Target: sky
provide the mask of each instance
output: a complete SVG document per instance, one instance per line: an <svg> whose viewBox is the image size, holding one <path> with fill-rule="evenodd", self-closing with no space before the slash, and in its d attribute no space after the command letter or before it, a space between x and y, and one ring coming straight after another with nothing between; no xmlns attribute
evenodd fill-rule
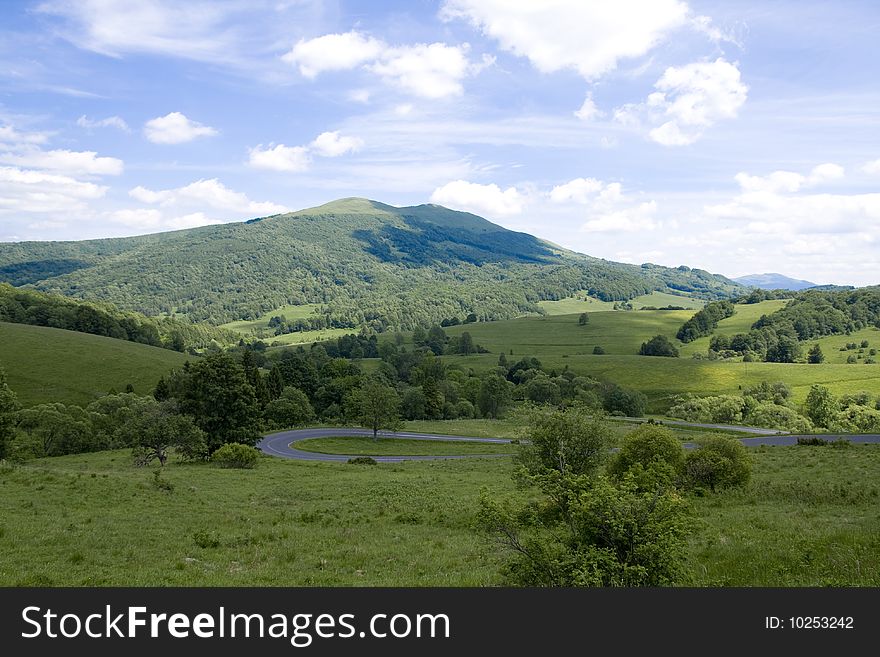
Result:
<svg viewBox="0 0 880 657"><path fill-rule="evenodd" d="M144 234L263 216L319 205L340 197L361 196L400 206L433 203L470 212L583 253L616 261L697 267L730 276L775 272L820 283L867 285L880 282L880 2L867 1L501 0L188 0L5 0L0 6L0 241L63 240Z"/></svg>

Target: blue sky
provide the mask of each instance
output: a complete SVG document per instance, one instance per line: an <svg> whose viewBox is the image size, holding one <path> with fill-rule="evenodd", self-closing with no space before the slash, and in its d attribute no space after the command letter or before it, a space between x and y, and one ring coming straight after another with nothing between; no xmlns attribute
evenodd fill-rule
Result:
<svg viewBox="0 0 880 657"><path fill-rule="evenodd" d="M618 0L612 3L586 0L415 0L407 2L284 0L142 0L47 0L2 3L0 26L0 241L90 238L138 234L243 219L313 206L343 196L363 196L400 206L432 202L477 213L511 229L526 231L580 252L613 260L699 267L732 276L774 271L823 283L880 284L880 45L880 5L874 2Z"/></svg>

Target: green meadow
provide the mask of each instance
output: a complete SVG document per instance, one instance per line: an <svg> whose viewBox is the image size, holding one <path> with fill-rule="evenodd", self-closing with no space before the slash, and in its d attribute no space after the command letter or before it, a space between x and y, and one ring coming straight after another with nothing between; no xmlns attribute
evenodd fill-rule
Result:
<svg viewBox="0 0 880 657"><path fill-rule="evenodd" d="M473 527L481 487L500 498L522 498L511 477L512 461L503 457L371 465L298 462L262 457L254 470L223 470L207 464L169 463L156 480L151 469L133 467L127 450L41 459L20 466L0 465L0 585L55 586L235 586L239 585L304 586L490 586L500 584L498 547ZM773 586L880 586L880 446L753 448L754 480L743 490L690 498L696 522L687 557L690 586Z"/></svg>
<svg viewBox="0 0 880 657"><path fill-rule="evenodd" d="M122 393L130 383L139 394L147 394L151 392L161 376L182 365L190 356L166 349L105 337L53 328L0 322L0 364L7 371L9 385L23 405L29 406L42 403L59 402L85 405L112 389Z"/></svg>
<svg viewBox="0 0 880 657"><path fill-rule="evenodd" d="M616 302L606 302L590 296L583 292L575 296L555 301L543 301L538 304L548 315L559 315L588 312L612 311ZM650 294L643 295L633 298L630 302L634 309L640 309L647 306L662 307L673 305L696 310L704 306L704 301L690 297L654 291Z"/></svg>

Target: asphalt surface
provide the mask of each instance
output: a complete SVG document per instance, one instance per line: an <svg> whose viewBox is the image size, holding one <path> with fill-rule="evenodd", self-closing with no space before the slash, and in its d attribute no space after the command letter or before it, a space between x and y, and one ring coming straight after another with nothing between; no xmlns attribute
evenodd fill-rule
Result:
<svg viewBox="0 0 880 657"><path fill-rule="evenodd" d="M325 454L300 450L295 447L295 443L307 439L331 437L372 437L372 431L358 428L315 428L287 431L268 435L257 445L265 454L282 458L308 461L345 462L349 459L360 455ZM739 439L745 446L788 446L797 444L797 438L809 438L814 437L829 441L845 439L855 443L880 443L880 434L842 435L814 434L806 435L767 435ZM428 440L450 442L472 442L502 444L511 443L509 439L469 437L434 434L399 432L395 433L380 432L379 436L384 439ZM372 456L377 462L392 463L410 460L425 461L470 458L478 456L489 456L496 457L504 455L472 455L390 456ZM694 443L684 443L685 448L694 448Z"/></svg>

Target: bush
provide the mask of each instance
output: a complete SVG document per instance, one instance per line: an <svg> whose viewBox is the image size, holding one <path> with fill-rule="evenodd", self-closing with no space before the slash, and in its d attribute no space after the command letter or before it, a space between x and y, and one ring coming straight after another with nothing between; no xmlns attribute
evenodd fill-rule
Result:
<svg viewBox="0 0 880 657"><path fill-rule="evenodd" d="M367 456L360 456L348 459L347 463L354 465L377 465L378 463L374 458Z"/></svg>
<svg viewBox="0 0 880 657"><path fill-rule="evenodd" d="M598 345L595 345L592 352L595 355L604 355L605 351L603 347Z"/></svg>
<svg viewBox="0 0 880 657"><path fill-rule="evenodd" d="M829 441L819 437L797 437L797 446L825 446L829 444Z"/></svg>
<svg viewBox="0 0 880 657"><path fill-rule="evenodd" d="M628 473L632 474L638 487L643 490L655 489L659 486L674 486L682 473L684 466L684 451L680 442L670 429L661 426L645 424L629 434L624 438L620 450L613 458L608 468L610 473L619 479Z"/></svg>
<svg viewBox="0 0 880 657"><path fill-rule="evenodd" d="M752 466L750 457L745 447L738 440L719 436L707 438L701 441L698 447L686 455L684 462L684 469L687 482L693 487L709 487L712 492L720 489L745 485L750 480Z"/></svg>
<svg viewBox="0 0 880 657"><path fill-rule="evenodd" d="M550 470L574 474L587 474L596 470L606 458L613 439L613 434L608 422L585 409L576 406L561 410L532 407L526 411L527 432L525 436L529 442L521 445L517 459L531 475Z"/></svg>
<svg viewBox="0 0 880 657"><path fill-rule="evenodd" d="M223 468L228 468L249 469L254 467L258 461L260 452L253 447L237 443L229 443L220 447L212 456L213 461Z"/></svg>
<svg viewBox="0 0 880 657"><path fill-rule="evenodd" d="M665 335L656 335L648 341L642 344L638 355L668 357L679 357L679 351Z"/></svg>

